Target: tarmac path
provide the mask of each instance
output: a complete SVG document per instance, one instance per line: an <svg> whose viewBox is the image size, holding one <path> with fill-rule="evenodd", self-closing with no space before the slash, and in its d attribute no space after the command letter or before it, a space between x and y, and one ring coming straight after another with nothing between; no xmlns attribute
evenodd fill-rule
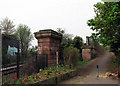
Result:
<svg viewBox="0 0 120 86"><path fill-rule="evenodd" d="M96 85L101 84L109 84L109 86L118 86L118 80L115 80L107 78L97 77L98 73L97 64L99 68L99 75L104 74L107 72L115 71L117 70L113 67L110 56L110 53L106 51L103 55L101 55L95 59L91 61L86 65L78 68L78 76L72 78L68 80L64 81L58 84L98 84Z"/></svg>

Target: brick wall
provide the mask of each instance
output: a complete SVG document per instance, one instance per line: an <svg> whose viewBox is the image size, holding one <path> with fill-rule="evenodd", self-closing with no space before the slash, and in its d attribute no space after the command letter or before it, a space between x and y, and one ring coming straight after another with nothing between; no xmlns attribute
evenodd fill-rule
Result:
<svg viewBox="0 0 120 86"><path fill-rule="evenodd" d="M59 49L59 45L60 41L53 38L52 38L46 37L48 38L42 38L38 39L38 51L39 49L38 53L41 54L48 54L48 63L49 67L51 65L56 65L56 53Z"/></svg>
<svg viewBox="0 0 120 86"><path fill-rule="evenodd" d="M91 49L82 49L82 58L83 60L87 60L91 59Z"/></svg>

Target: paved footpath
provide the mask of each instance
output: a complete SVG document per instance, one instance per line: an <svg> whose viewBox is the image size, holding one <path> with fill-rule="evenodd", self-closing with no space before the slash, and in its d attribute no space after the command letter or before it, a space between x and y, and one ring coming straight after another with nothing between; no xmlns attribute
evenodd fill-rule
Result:
<svg viewBox="0 0 120 86"><path fill-rule="evenodd" d="M118 84L118 80L114 80L107 78L100 78L102 77L98 78L97 77L97 73L98 75L97 68L96 66L99 65L99 74L103 74L112 70L113 72L114 68L111 63L110 54L109 52L105 52L104 55L102 55L92 61L87 64L88 66L82 69L79 69L78 73L80 73L80 75L72 78L68 80L64 81L58 84L117 84ZM109 85L111 86L113 85Z"/></svg>

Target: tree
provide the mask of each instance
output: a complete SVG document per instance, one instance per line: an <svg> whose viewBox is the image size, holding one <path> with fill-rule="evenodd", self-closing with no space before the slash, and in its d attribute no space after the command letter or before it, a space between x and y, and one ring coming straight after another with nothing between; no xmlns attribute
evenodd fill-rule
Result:
<svg viewBox="0 0 120 86"><path fill-rule="evenodd" d="M24 25L20 24L17 29L16 34L17 38L20 40L20 45L21 53L22 57L27 57L28 47L29 49L30 44L31 40L32 42L33 36L31 32L30 33L30 28L26 25Z"/></svg>
<svg viewBox="0 0 120 86"><path fill-rule="evenodd" d="M83 45L83 40L80 36L76 36L75 38L74 36L73 42L73 46L80 50L82 45Z"/></svg>
<svg viewBox="0 0 120 86"><path fill-rule="evenodd" d="M73 35L72 34L68 34L64 32L66 31L61 29L62 28L57 28L57 32L61 34L62 34L62 38L60 46L60 50L62 51L66 48L70 46L72 46L72 41L73 43L72 39Z"/></svg>
<svg viewBox="0 0 120 86"><path fill-rule="evenodd" d="M0 29L2 29L3 33L7 35L11 35L14 34L15 30L14 26L15 27L16 26L12 23L14 22L12 21L6 17L5 19L4 17L4 19L0 21Z"/></svg>
<svg viewBox="0 0 120 86"><path fill-rule="evenodd" d="M33 47L29 49L30 53L33 55L37 54L38 52L38 46L31 46Z"/></svg>
<svg viewBox="0 0 120 86"><path fill-rule="evenodd" d="M62 39L60 45L60 53L59 56L60 54L59 58L60 57L59 59L61 62L62 63L64 59L63 56L63 50L68 47L71 46L72 46L72 39L73 35L72 34L68 34L64 32L66 31L61 29L62 28L57 28L57 32L61 34L62 34Z"/></svg>
<svg viewBox="0 0 120 86"><path fill-rule="evenodd" d="M106 45L110 46L112 51L115 52L116 55L119 55L120 53L119 54L120 50L120 43L119 45L120 41L120 8L119 10L120 6L120 2L105 2L103 3L98 3L94 5L95 9L94 7L94 11L96 15L93 19L88 20L88 24L94 32L95 30L96 32L97 33L93 33L92 36L92 37L96 39L95 41L99 41L101 43L105 46L108 46Z"/></svg>
<svg viewBox="0 0 120 86"><path fill-rule="evenodd" d="M66 48L72 45L72 39L73 35L72 34L68 34L64 32L66 31L61 29L62 28L57 28L57 32L61 34L62 34L62 39L61 43L62 51L65 47Z"/></svg>

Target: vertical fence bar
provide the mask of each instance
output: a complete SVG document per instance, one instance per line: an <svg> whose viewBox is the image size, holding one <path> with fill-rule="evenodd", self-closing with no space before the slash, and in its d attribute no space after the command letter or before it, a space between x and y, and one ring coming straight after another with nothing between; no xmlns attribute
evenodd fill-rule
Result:
<svg viewBox="0 0 120 86"><path fill-rule="evenodd" d="M19 53L17 53L17 78L19 78L19 65L20 57Z"/></svg>

